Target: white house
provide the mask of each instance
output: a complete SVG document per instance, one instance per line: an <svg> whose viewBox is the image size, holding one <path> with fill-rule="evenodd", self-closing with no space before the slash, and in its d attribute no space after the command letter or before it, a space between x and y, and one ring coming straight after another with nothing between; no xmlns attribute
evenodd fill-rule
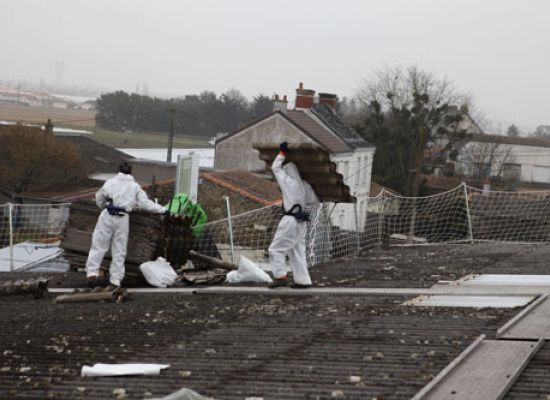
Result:
<svg viewBox="0 0 550 400"><path fill-rule="evenodd" d="M350 187L351 194L358 200L355 204L340 204L335 207L331 216L335 224L345 229L354 229L359 221L363 221L366 209L366 202L370 189L372 164L375 147L367 142L356 132L345 125L335 112L337 95L319 92L317 103L314 90L304 89L301 82L296 92L295 109L287 109L286 95L283 99L275 98L275 112L255 121L216 141L214 169L242 169L255 172L265 170L265 163L259 159L257 150L252 149L252 143L267 143L288 141L290 143L315 143L329 152L331 159L337 166L337 170L343 177L344 183Z"/></svg>
<svg viewBox="0 0 550 400"><path fill-rule="evenodd" d="M481 134L476 134L471 136L459 151L455 168L457 173L467 176L473 176L479 178L499 178L523 183L550 184L550 140L531 137L517 137Z"/></svg>

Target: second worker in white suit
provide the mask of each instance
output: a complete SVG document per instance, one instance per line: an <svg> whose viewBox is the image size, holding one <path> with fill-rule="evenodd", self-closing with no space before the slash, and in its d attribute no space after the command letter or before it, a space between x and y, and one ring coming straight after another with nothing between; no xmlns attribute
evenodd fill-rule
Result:
<svg viewBox="0 0 550 400"><path fill-rule="evenodd" d="M270 287L286 286L288 282L285 259L288 256L293 275L294 287L308 287L312 285L306 261L306 244L305 244L308 216L306 212L306 207L313 208L319 206L319 200L309 183L303 180L296 165L292 162L285 163L288 146L287 142L283 142L280 146L280 151L272 165L272 169L283 196L283 206L285 213L278 226L272 243L269 248L270 262L273 270L274 280Z"/></svg>
<svg viewBox="0 0 550 400"><path fill-rule="evenodd" d="M131 166L124 162L119 168L119 173L114 177L106 181L102 188L95 194L96 202L101 212L94 230L91 247L86 264L88 283L93 284L98 280L100 267L107 250L111 249L112 260L110 266L109 281L112 286L120 286L125 274L125 262L129 232L129 213L137 209L159 214L167 213L166 208L150 200L147 195L131 175Z"/></svg>

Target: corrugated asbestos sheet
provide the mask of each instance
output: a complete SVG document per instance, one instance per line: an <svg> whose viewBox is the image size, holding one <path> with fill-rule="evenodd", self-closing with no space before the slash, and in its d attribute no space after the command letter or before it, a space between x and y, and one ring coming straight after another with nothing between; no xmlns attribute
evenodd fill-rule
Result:
<svg viewBox="0 0 550 400"><path fill-rule="evenodd" d="M318 196L322 202L351 203L356 201L355 197L351 196L350 189L343 181L343 176L336 171L336 164L330 160L328 152L315 144L289 144L289 151L287 159L296 163L299 169L303 179L310 183ZM279 144L273 143L256 143L252 146L260 152L259 158L266 162L266 169L269 170L272 163L279 151Z"/></svg>
<svg viewBox="0 0 550 400"><path fill-rule="evenodd" d="M134 299L122 304L104 303L52 304L52 297L34 301L31 296L0 297L3 321L0 337L2 348L0 355L0 399L112 399L114 389L125 389L128 400L163 396L184 386L219 400L242 400L250 396L273 400L322 399L365 399L404 400L412 397L481 334L489 335L516 313L512 310L433 309L400 306L405 299L401 296L287 296L283 297L206 295L136 294ZM80 378L81 366L97 363L164 363L172 365L159 376L112 378Z"/></svg>

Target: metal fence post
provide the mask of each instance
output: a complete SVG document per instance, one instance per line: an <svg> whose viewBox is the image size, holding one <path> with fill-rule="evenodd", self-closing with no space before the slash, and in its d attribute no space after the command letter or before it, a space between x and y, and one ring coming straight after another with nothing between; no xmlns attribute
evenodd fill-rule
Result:
<svg viewBox="0 0 550 400"><path fill-rule="evenodd" d="M233 236L232 223L230 205L230 201L228 196L224 196L224 197L226 201L227 214L228 224L228 231L230 242L231 257L231 261L234 265L235 263L234 249Z"/></svg>
<svg viewBox="0 0 550 400"><path fill-rule="evenodd" d="M474 243L473 231L471 217L469 204L468 199L467 186L465 182L460 183L463 187L465 199L465 201L467 216L468 225L469 237L471 243Z"/></svg>
<svg viewBox="0 0 550 400"><path fill-rule="evenodd" d="M9 215L9 232L10 252L10 272L13 272L14 268L13 246L13 205L12 203L8 203Z"/></svg>

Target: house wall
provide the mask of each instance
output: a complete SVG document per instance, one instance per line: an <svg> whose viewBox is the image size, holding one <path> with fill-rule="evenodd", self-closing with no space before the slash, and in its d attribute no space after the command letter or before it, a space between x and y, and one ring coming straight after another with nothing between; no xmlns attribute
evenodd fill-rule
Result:
<svg viewBox="0 0 550 400"><path fill-rule="evenodd" d="M338 172L343 175L345 184L350 187L351 193L357 199L357 203L349 204L342 203L336 206L331 217L334 224L343 229L363 229L366 216L366 206L371 184L372 165L375 148L367 148L365 149L357 149L351 153L341 154L331 157L332 161L336 163ZM357 214L357 222L355 219Z"/></svg>
<svg viewBox="0 0 550 400"><path fill-rule="evenodd" d="M499 149L497 154L510 154L506 157L500 156L496 156L491 166L491 176L498 176L502 168L502 162L509 164L517 164L521 166L520 181L528 183L550 183L550 147L543 147L507 144L500 144ZM473 175L473 166L469 160L467 153L472 151L473 146L488 145L488 143L474 142L468 142L460 152L458 159L458 165L457 172L467 175Z"/></svg>
<svg viewBox="0 0 550 400"><path fill-rule="evenodd" d="M259 159L258 151L252 148L253 143L279 143L285 141L292 143L316 143L278 113L220 142L216 143L215 150L214 168L219 170L234 169L242 169L250 171L261 171L265 169L265 162Z"/></svg>

